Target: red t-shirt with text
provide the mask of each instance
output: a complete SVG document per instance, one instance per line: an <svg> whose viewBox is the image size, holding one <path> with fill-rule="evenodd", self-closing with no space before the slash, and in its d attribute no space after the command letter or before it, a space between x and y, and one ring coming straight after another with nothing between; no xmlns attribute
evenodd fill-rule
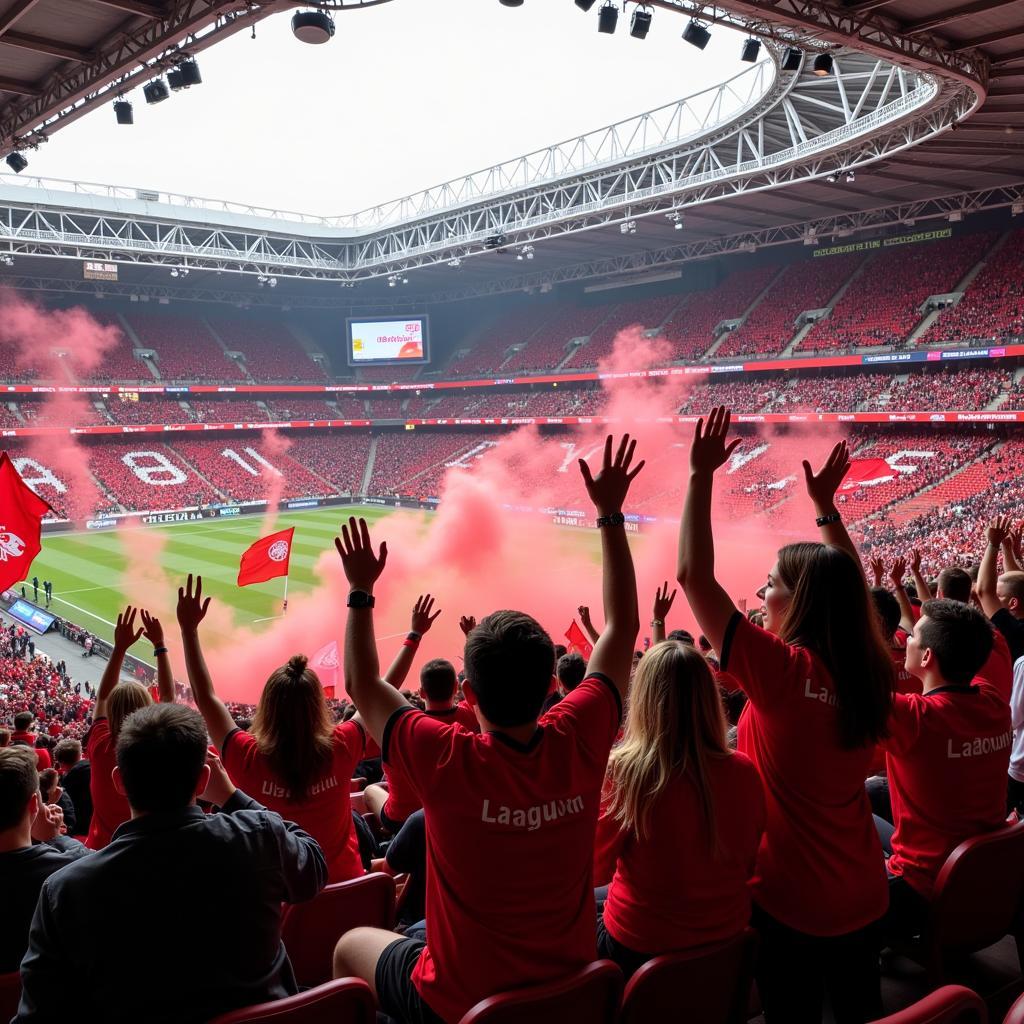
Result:
<svg viewBox="0 0 1024 1024"><path fill-rule="evenodd" d="M509 989L552 981L591 963L596 955L596 921L592 878L594 838L607 759L621 716L621 697L606 677L590 676L539 720L539 728L525 746L498 732L477 735L455 725L446 725L412 708L400 708L389 720L382 745L385 763L403 769L426 811L427 857L426 917L430 922L427 940L411 978L427 1005L448 1024L456 1024L477 1001Z"/></svg>
<svg viewBox="0 0 1024 1024"><path fill-rule="evenodd" d="M602 920L613 939L637 953L661 954L680 951L724 940L741 932L749 922L751 910L750 884L765 823L765 803L758 771L745 755L737 753L708 760L708 771L718 844L715 850L706 829L698 791L689 775L676 775L648 809L647 836L643 840L603 812L597 826L596 885L611 878Z"/></svg>
<svg viewBox="0 0 1024 1024"><path fill-rule="evenodd" d="M108 845L116 828L131 819L131 812L127 799L115 790L112 780L112 771L116 764L116 745L106 718L99 718L93 723L87 739L86 756L91 765L90 790L93 806L93 813L85 846L98 851Z"/></svg>
<svg viewBox="0 0 1024 1024"><path fill-rule="evenodd" d="M738 611L730 622L723 645L722 666L740 682L750 699L738 722L738 748L754 762L761 776L766 797L767 821L753 884L754 899L765 911L790 928L820 936L840 935L857 930L882 917L889 902L883 855L864 786L875 751L873 744L848 751L839 744L837 701L829 671L813 652L790 644L750 622Z"/></svg>
<svg viewBox="0 0 1024 1024"><path fill-rule="evenodd" d="M288 820L297 824L317 840L327 860L330 883L345 881L363 875L364 871L359 854L358 838L353 826L350 796L352 772L364 755L365 733L358 723L351 721L337 725L333 734L333 759L321 778L314 783L305 800L297 803L291 800L285 787L272 773L266 758L259 750L255 737L243 730L234 730L225 739L221 754L226 769L233 782L247 794Z"/></svg>

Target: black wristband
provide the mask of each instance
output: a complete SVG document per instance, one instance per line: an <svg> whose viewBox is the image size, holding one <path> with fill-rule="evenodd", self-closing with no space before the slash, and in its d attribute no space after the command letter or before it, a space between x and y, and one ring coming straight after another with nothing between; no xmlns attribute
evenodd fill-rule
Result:
<svg viewBox="0 0 1024 1024"><path fill-rule="evenodd" d="M423 635L413 630L411 630L407 635L406 639L419 643Z"/></svg>
<svg viewBox="0 0 1024 1024"><path fill-rule="evenodd" d="M824 527L841 521L841 514L837 511L816 518L816 525L819 527Z"/></svg>
<svg viewBox="0 0 1024 1024"><path fill-rule="evenodd" d="M620 512L604 516L599 516L596 521L597 527L614 526L625 524L625 516Z"/></svg>
<svg viewBox="0 0 1024 1024"><path fill-rule="evenodd" d="M363 608L373 609L375 603L375 597L368 592L357 589L350 591L348 598L347 607L356 609Z"/></svg>
<svg viewBox="0 0 1024 1024"><path fill-rule="evenodd" d="M154 657L164 654L168 653L168 649L166 646L154 647L153 653Z"/></svg>

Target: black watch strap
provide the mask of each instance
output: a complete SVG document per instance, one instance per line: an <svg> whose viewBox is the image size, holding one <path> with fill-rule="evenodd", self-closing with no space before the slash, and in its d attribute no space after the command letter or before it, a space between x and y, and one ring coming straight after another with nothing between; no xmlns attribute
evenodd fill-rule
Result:
<svg viewBox="0 0 1024 1024"><path fill-rule="evenodd" d="M349 593L347 604L348 608L373 608L375 604L375 599L373 595L367 592L359 590L354 590Z"/></svg>
<svg viewBox="0 0 1024 1024"><path fill-rule="evenodd" d="M620 512L604 516L599 516L596 521L596 525L599 527L623 525L625 522L625 516Z"/></svg>

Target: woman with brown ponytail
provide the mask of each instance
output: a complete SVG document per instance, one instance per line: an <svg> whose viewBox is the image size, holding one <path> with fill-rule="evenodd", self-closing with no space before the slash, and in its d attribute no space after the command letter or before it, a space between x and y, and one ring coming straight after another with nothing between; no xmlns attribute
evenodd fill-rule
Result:
<svg viewBox="0 0 1024 1024"><path fill-rule="evenodd" d="M364 755L365 733L357 720L333 725L319 677L307 667L307 657L298 654L271 674L261 694L250 732L239 729L216 693L199 644L198 627L206 614L210 599L202 599L202 578L189 576L186 588L179 588L177 615L182 634L189 679L195 701L232 781L251 797L301 827L316 839L327 857L330 884L364 874L353 824L350 800L350 782L354 768Z"/></svg>

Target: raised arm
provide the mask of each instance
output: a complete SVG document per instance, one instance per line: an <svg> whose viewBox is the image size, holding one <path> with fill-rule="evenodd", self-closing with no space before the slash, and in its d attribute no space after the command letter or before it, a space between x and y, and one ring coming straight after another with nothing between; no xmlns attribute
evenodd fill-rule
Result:
<svg viewBox="0 0 1024 1024"><path fill-rule="evenodd" d="M1012 529L1002 543L1002 549L1005 572L1021 571L1022 561L1022 531L1024 524L1018 524L1017 529Z"/></svg>
<svg viewBox="0 0 1024 1024"><path fill-rule="evenodd" d="M656 644L665 640L666 633L666 621L678 591L674 587L670 595L668 591L669 584L666 580L663 585L657 589L652 611L651 633L651 643Z"/></svg>
<svg viewBox="0 0 1024 1024"><path fill-rule="evenodd" d="M910 565L913 580L920 600L923 601L932 599L934 596L929 585L922 575L922 557L920 551L914 548L911 552Z"/></svg>
<svg viewBox="0 0 1024 1024"><path fill-rule="evenodd" d="M893 564L890 570L890 578L894 593L900 606L901 616L900 626L906 633L910 634L914 631L915 621L913 607L908 594L904 585L904 579L906 572L906 561L898 558Z"/></svg>
<svg viewBox="0 0 1024 1024"><path fill-rule="evenodd" d="M990 618L998 612L1002 606L997 597L996 588L998 580L998 556L1003 542L1009 534L1012 525L1008 516L996 516L990 522L986 531L987 545L980 564L976 588L979 600L985 615Z"/></svg>
<svg viewBox="0 0 1024 1024"><path fill-rule="evenodd" d="M143 631L141 627L135 628L137 610L129 605L117 618L114 631L113 649L101 678L93 712L94 720L107 716L107 703L119 681L125 655L130 648L140 637Z"/></svg>
<svg viewBox="0 0 1024 1024"><path fill-rule="evenodd" d="M883 560L879 557L872 557L869 564L872 580L873 587L884 587L884 579L885 569Z"/></svg>
<svg viewBox="0 0 1024 1024"><path fill-rule="evenodd" d="M179 588L176 612L183 642L187 674L195 703L205 722L211 739L218 749L222 749L224 740L236 727L225 705L215 693L213 683L201 648L198 629L207 613L211 598L202 598L202 577L189 574L185 588Z"/></svg>
<svg viewBox="0 0 1024 1024"><path fill-rule="evenodd" d="M731 413L723 405L712 410L706 424L703 418L698 420L690 454L690 475L680 528L677 568L677 577L700 627L716 651L722 649L728 623L737 610L732 600L716 578L714 544L711 514L714 474L728 459L741 440L737 438L726 445Z"/></svg>
<svg viewBox="0 0 1024 1024"><path fill-rule="evenodd" d="M593 645L598 640L599 634L593 624L589 607L581 604L578 608L578 613L582 627Z"/></svg>
<svg viewBox="0 0 1024 1024"><path fill-rule="evenodd" d="M157 664L157 680L159 699L159 703L175 703L176 697L175 687L168 650L165 644L163 628L158 618L152 615L146 610L142 608L141 613L144 634L148 641L152 643Z"/></svg>
<svg viewBox="0 0 1024 1024"><path fill-rule="evenodd" d="M410 670L423 635L430 629L437 617L441 614L440 610L432 614L434 599L431 594L420 596L417 600L412 613L410 632L384 676L385 680L397 690L401 690Z"/></svg>
<svg viewBox="0 0 1024 1024"><path fill-rule="evenodd" d="M845 549L863 570L860 555L847 530L835 505L835 494L850 468L850 456L847 441L842 441L835 445L822 468L815 474L806 460L802 462L807 490L814 506L823 543Z"/></svg>
<svg viewBox="0 0 1024 1024"><path fill-rule="evenodd" d="M579 460L580 469L589 495L598 513L598 524L602 542L604 630L596 640L588 665L588 672L603 674L612 680L624 699L628 690L634 647L639 631L639 617L635 573L621 509L632 481L644 466L643 460L630 470L636 444L627 433L622 439L613 459L611 434L606 438L602 468L595 478L585 460Z"/></svg>
<svg viewBox="0 0 1024 1024"><path fill-rule="evenodd" d="M348 524L342 526L342 537L334 539L350 587L344 649L344 671L347 690L366 727L378 744L382 744L385 725L396 709L409 706L397 690L381 677L373 624L373 589L386 564L387 554L386 542L381 544L378 555L374 555L366 520L350 518Z"/></svg>

